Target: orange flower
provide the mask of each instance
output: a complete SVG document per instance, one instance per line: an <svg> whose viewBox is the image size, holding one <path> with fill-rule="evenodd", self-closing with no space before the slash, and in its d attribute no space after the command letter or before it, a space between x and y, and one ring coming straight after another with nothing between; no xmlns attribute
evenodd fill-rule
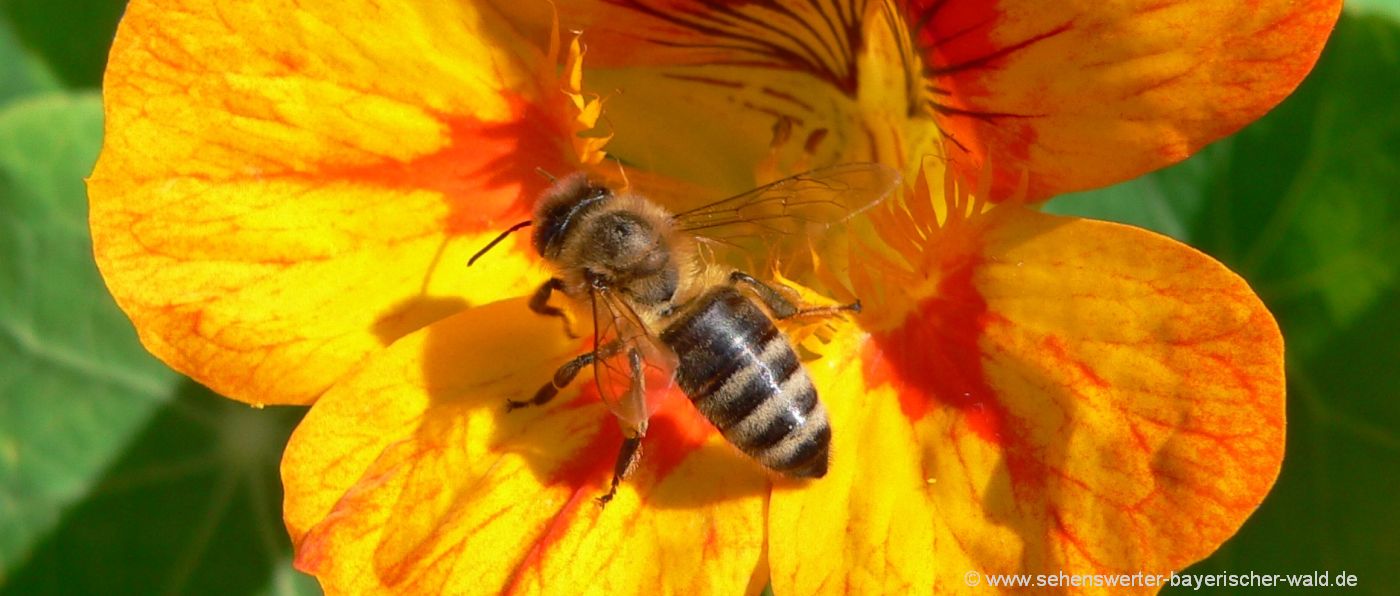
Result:
<svg viewBox="0 0 1400 596"><path fill-rule="evenodd" d="M107 141L89 184L96 257L109 286L153 354L223 394L255 404L316 403L290 442L283 464L287 520L301 567L332 593L579 591L756 592L771 581L776 593L962 591L965 573L1166 573L1206 556L1237 529L1271 487L1283 454L1283 344L1273 320L1245 283L1206 255L1132 227L1041 214L1027 204L1060 192L1109 184L1175 161L1257 117L1288 93L1311 66L1340 8L1337 1L1063 3L1046 10L1030 2L702 3L657 0L379 3L132 0L115 42L106 79ZM807 364L835 429L829 475L803 484L772 477L731 448L683 397L661 395L638 469L604 510L588 502L604 489L621 435L594 392L570 390L547 407L505 413L504 399L528 397L564 361L587 347L526 308L522 297L549 276L525 242L509 241L469 270L466 258L527 211L545 182L535 169L626 178L666 202L718 197L809 166L875 159L905 170L910 186L874 213L859 249L819 254L834 276L799 278L831 295L853 290L868 306L860 317L788 329L816 357ZM559 27L581 30L589 51L559 48ZM601 162L603 147L626 167Z"/></svg>

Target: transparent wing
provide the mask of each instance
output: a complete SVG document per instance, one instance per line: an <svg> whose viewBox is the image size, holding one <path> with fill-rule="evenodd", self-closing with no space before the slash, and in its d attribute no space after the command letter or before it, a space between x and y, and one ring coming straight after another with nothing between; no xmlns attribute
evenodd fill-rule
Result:
<svg viewBox="0 0 1400 596"><path fill-rule="evenodd" d="M740 194L675 214L677 228L709 241L713 248L727 247L751 257L776 259L781 262L803 261L814 249L819 250L827 235L888 197L899 185L902 178L896 169L877 163L849 163L814 170L774 182Z"/></svg>
<svg viewBox="0 0 1400 596"><path fill-rule="evenodd" d="M669 384L674 365L672 356L648 334L642 321L625 301L619 299L608 290L595 288L592 292L594 329L594 363L595 381L601 398L610 411L626 425L634 429L643 429L654 409L648 399L648 377L652 387Z"/></svg>

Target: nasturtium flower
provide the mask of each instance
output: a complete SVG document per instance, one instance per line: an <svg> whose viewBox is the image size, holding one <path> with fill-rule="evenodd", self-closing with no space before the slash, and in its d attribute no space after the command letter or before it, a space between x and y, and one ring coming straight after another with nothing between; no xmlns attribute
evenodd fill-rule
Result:
<svg viewBox="0 0 1400 596"><path fill-rule="evenodd" d="M1039 213L1034 206L1053 194L1113 183L1170 163L1258 117L1288 94L1312 65L1339 11L1339 1L895 2L692 2L683 0L263 1L132 0L118 32L104 84L108 135L89 187L96 258L112 292L153 354L215 390L251 404L312 404L284 457L285 517L300 567L331 593L652 592L900 593L969 590L965 573L1164 573L1203 558L1230 537L1270 490L1284 453L1283 344L1273 318L1241 279L1199 251L1133 227ZM528 397L563 362L591 345L527 310L524 297L549 275L523 237L507 241L470 269L466 259L506 226L525 218L546 177L580 170L651 192L665 204L726 195L807 167L874 160L902 169L907 183L819 261L827 265L790 281L807 301L861 297L864 313L790 326L833 422L833 458L828 476L803 483L774 478L726 444L682 396L661 395L638 467L606 509L592 504L609 478L621 431L585 381L544 407L505 413L504 400Z"/></svg>

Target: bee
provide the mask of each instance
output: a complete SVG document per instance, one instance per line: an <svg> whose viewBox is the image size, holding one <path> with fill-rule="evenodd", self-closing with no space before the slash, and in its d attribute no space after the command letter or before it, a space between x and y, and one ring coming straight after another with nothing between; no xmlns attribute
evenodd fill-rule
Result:
<svg viewBox="0 0 1400 596"><path fill-rule="evenodd" d="M538 199L532 219L512 226L475 255L469 265L511 233L533 224L532 246L556 273L534 293L528 304L536 313L563 318L571 335L566 311L549 303L555 291L592 310L594 349L567 362L528 400L507 400L506 410L546 404L591 364L600 395L623 427L624 438L608 491L596 500L606 505L638 459L650 412L646 398L647 368L663 371L731 444L768 469L792 478L821 478L828 470L832 432L824 407L789 341L777 328L773 320L811 314L820 315L860 310L860 302L834 307L801 309L774 287L738 268L716 264L715 253L730 250L753 257L785 258L784 251L810 250L811 241L884 199L901 182L898 171L876 163L850 163L807 172L675 214L639 194L617 192L579 172L556 180Z"/></svg>

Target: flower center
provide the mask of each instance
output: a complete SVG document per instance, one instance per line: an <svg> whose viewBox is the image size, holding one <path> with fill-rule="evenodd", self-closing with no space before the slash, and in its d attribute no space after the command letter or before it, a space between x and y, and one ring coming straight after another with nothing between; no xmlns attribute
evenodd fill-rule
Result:
<svg viewBox="0 0 1400 596"><path fill-rule="evenodd" d="M619 0L617 19L634 19L632 33L625 35L601 22L584 27L583 39L590 47L587 87L608 99L604 120L615 134L608 151L629 166L733 194L782 176L818 166L860 161L878 161L912 172L928 154L940 152L940 135L931 111L918 46L898 8L887 2L845 4L715 3L698 12L668 11L637 0ZM775 126L790 126L786 144L773 144Z"/></svg>

